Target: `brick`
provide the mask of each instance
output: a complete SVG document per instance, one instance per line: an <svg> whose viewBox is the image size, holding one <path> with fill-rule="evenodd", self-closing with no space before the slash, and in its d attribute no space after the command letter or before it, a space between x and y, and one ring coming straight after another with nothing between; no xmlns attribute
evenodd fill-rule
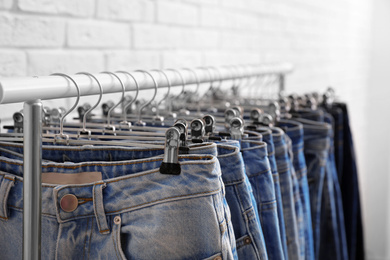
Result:
<svg viewBox="0 0 390 260"><path fill-rule="evenodd" d="M200 29L191 29L185 28L181 30L182 43L181 47L184 49L215 49L219 48L220 44L220 34L218 30Z"/></svg>
<svg viewBox="0 0 390 260"><path fill-rule="evenodd" d="M220 28L227 27L225 26L228 21L225 17L225 15L221 9L219 8L213 8L202 6L200 10L200 25L204 27L211 28Z"/></svg>
<svg viewBox="0 0 390 260"><path fill-rule="evenodd" d="M14 50L0 50L0 76L5 77L25 76L26 74L26 55L24 51Z"/></svg>
<svg viewBox="0 0 390 260"><path fill-rule="evenodd" d="M157 22L161 23L182 25L195 26L199 24L199 8L193 4L189 4L169 1L159 0L157 3Z"/></svg>
<svg viewBox="0 0 390 260"><path fill-rule="evenodd" d="M162 59L162 67L165 68L173 68L188 67L192 68L193 67L201 66L202 64L202 57L201 52L197 51L185 51L179 50L181 51L167 51L163 52Z"/></svg>
<svg viewBox="0 0 390 260"><path fill-rule="evenodd" d="M123 24L110 22L92 21L83 22L77 21L69 21L67 31L67 43L69 47L94 47L101 48L124 47L130 47L131 43L130 28L127 24Z"/></svg>
<svg viewBox="0 0 390 260"><path fill-rule="evenodd" d="M48 0L18 0L17 5L20 10L27 12L52 13L50 14L64 14L76 16L89 17L93 15L95 10L94 0L81 0L83 1L75 0L58 0L54 1Z"/></svg>
<svg viewBox="0 0 390 260"><path fill-rule="evenodd" d="M144 24L133 24L133 44L135 49L174 49L180 46L182 41L181 28L166 25Z"/></svg>
<svg viewBox="0 0 390 260"><path fill-rule="evenodd" d="M105 70L104 61L104 56L101 52L97 51L85 51L87 50L79 51L55 50L32 50L28 52L28 75L34 76L35 75L40 76L45 75L49 75L56 72L68 73L73 74L82 71L87 71L93 73L99 72Z"/></svg>
<svg viewBox="0 0 390 260"><path fill-rule="evenodd" d="M109 0L111 1L103 0L98 0L97 5L97 17L107 19L129 21L136 21L149 22L154 21L155 10L155 6L153 2L148 0L134 0L130 1L126 0Z"/></svg>
<svg viewBox="0 0 390 260"><path fill-rule="evenodd" d="M0 9L11 9L13 4L13 0L0 0Z"/></svg>
<svg viewBox="0 0 390 260"><path fill-rule="evenodd" d="M106 51L107 70L113 71L118 70L125 70L127 71L141 69L153 69L160 68L160 53L153 51Z"/></svg>
<svg viewBox="0 0 390 260"><path fill-rule="evenodd" d="M27 47L58 47L63 45L65 33L65 23L61 20L54 18L33 17L7 14L0 14L0 30L1 34L0 41L0 46Z"/></svg>

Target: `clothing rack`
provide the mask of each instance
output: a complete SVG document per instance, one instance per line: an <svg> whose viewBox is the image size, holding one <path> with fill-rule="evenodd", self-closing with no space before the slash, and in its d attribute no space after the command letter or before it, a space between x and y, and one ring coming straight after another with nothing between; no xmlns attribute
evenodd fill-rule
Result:
<svg viewBox="0 0 390 260"><path fill-rule="evenodd" d="M60 76L46 76L42 77L6 78L0 79L0 104L7 104L19 102L24 102L24 150L23 215L23 259L36 260L40 259L41 235L41 178L42 156L42 100L72 97L77 97L78 93L73 83L67 78ZM198 68L194 69L196 76L189 69L182 69L177 73L171 70L164 70L171 82L171 87L202 83L216 83L224 81L266 75L277 75L279 79L279 90L284 90L284 79L286 74L292 71L292 65L287 63L280 64L213 67ZM91 77L80 75L70 75L80 88L80 96L95 95L100 94L98 84ZM106 93L119 93L123 91L120 82L110 74L94 74ZM142 71L130 72L138 82L139 90L155 89L154 80ZM124 73L116 73L124 84L126 91L136 91L134 79ZM158 89L168 87L168 81L159 73L155 73Z"/></svg>

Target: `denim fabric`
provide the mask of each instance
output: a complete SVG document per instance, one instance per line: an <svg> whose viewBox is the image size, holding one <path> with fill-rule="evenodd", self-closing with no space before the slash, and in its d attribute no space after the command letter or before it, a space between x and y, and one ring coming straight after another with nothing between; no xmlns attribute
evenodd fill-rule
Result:
<svg viewBox="0 0 390 260"><path fill-rule="evenodd" d="M229 206L236 239L238 259L268 259L263 233L260 225L260 221L256 205L253 199L253 193L251 185L248 178L245 173L245 167L243 159L239 149L233 146L218 144L218 157L221 167L223 181L225 185L226 199Z"/></svg>
<svg viewBox="0 0 390 260"><path fill-rule="evenodd" d="M365 259L364 238L360 200L360 196L358 178L358 171L356 163L355 151L352 133L349 122L349 117L347 105L343 103L337 103L333 106L342 110L343 122L343 154L342 171L340 183L342 195L347 240L348 248L348 253L349 259L353 260L358 259L358 260Z"/></svg>
<svg viewBox="0 0 390 260"><path fill-rule="evenodd" d="M339 183L341 182L343 170L344 152L344 120L343 113L342 109L341 109L337 107L332 107L329 111L334 119L334 151L336 167L339 181Z"/></svg>
<svg viewBox="0 0 390 260"><path fill-rule="evenodd" d="M63 163L42 163L42 172L54 172L70 174L80 172L102 172L103 181L81 185L60 185L42 184L42 259L195 259L212 259L220 255L223 259L233 259L235 250L234 237L228 230L230 211L224 204L224 187L218 160L214 156L186 155L180 157L182 173L177 176L159 174L158 168L161 164L162 158L115 162ZM10 159L0 155L0 190L1 194L0 247L2 259L21 259L22 248L23 172L22 161ZM73 212L65 212L60 206L60 200L67 194L76 195L79 205Z"/></svg>
<svg viewBox="0 0 390 260"><path fill-rule="evenodd" d="M288 254L289 259L299 259L299 239L296 215L294 198L291 167L290 161L288 155L288 149L287 144L285 140L285 133L279 128L273 127L272 132L273 140L275 148L275 157L278 171L280 179L280 184L283 206L283 214L285 222L287 244Z"/></svg>
<svg viewBox="0 0 390 260"><path fill-rule="evenodd" d="M282 242L283 250L285 259L288 260L288 255L285 223L284 219L283 210L283 205L281 191L280 183L280 179L277 167L275 156L275 150L272 133L272 130L269 128L260 127L255 130L262 134L264 143L267 143L268 161L269 159L272 174L275 187L275 192L277 204L278 219L279 221L280 234Z"/></svg>
<svg viewBox="0 0 390 260"><path fill-rule="evenodd" d="M341 190L339 185L335 162L334 154L333 135L333 131L330 135L330 144L329 153L326 170L326 183L329 190L323 195L328 196L328 198L324 197L323 199L328 203L323 206L327 206L326 210L329 212L325 213L326 215L323 226L326 225L329 230L329 225L326 224L330 217L333 223L332 229L324 234L328 234L328 237L324 238L323 242L325 249L322 251L326 253L333 251L329 247L333 244L336 249L336 253L339 258L337 259L348 259L348 254L346 236L345 232L344 217L342 202L342 197ZM334 127L334 122L332 116L326 112L325 117L325 122ZM332 209L332 213L328 211ZM331 234L334 236L329 236ZM321 259L325 259L325 257Z"/></svg>
<svg viewBox="0 0 390 260"><path fill-rule="evenodd" d="M287 144L288 156L290 165L291 173L291 180L293 187L293 194L297 225L298 234L299 250L299 259L305 259L305 225L303 209L302 201L300 195L299 187L299 183L293 163L294 156L293 149L292 140L286 133L285 138L285 143Z"/></svg>
<svg viewBox="0 0 390 260"><path fill-rule="evenodd" d="M241 151L244 159L246 171L253 189L257 204L266 245L268 257L270 259L284 259L283 250L280 234L280 231L277 212L277 206L273 179L267 155L267 143L246 140L242 140L241 143L242 148Z"/></svg>
<svg viewBox="0 0 390 260"><path fill-rule="evenodd" d="M314 121L300 118L295 120L302 123L304 132L304 153L308 169L308 180L310 192L311 212L313 233L314 237L314 246L316 259L320 258L320 244L322 244L321 238L321 204L324 186L324 183L328 153L329 145L329 135L331 130L328 124L318 123ZM323 113L318 113L322 116L318 120L324 117Z"/></svg>
<svg viewBox="0 0 390 260"><path fill-rule="evenodd" d="M305 259L315 259L313 234L311 208L309 186L308 182L306 161L304 153L304 144L303 125L299 123L289 120L281 120L277 123L286 130L286 134L291 138L292 150L293 154L292 161L294 167L295 175L293 173L293 183L295 182L294 175L299 186L297 187L299 197L296 201L297 211L298 216L297 218L300 237L300 249L303 250L303 255ZM302 233L303 235L303 241L302 238ZM302 250L301 255L302 257Z"/></svg>

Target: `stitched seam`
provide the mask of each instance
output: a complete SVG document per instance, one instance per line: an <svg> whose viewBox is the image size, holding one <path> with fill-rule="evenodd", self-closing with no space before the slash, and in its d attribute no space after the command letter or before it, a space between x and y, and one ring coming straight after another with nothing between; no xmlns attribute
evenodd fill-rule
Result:
<svg viewBox="0 0 390 260"><path fill-rule="evenodd" d="M48 165L42 165L42 168L52 168L73 169L79 168L83 166L100 166L104 167L111 166L122 166L138 164L139 164L162 161L164 159L162 158L156 158L158 159L151 160L147 160L139 162L140 161L132 162L119 162L99 163L101 164L95 163L80 163L77 165L72 166L70 165L54 165L56 164ZM212 160L215 158L212 156L208 156L206 155L201 157L199 156L184 157L185 159L192 160L201 160L208 159ZM180 162L180 164L185 165L208 164L212 164L215 162L211 161L213 162L206 162L202 163L200 162L196 163ZM0 162L19 166L23 166L23 163L13 162L12 163L8 161L4 160L0 160Z"/></svg>
<svg viewBox="0 0 390 260"><path fill-rule="evenodd" d="M116 252L117 259L120 259L118 255L117 248L116 244L119 244L117 243L115 243L114 234L115 233L113 229L113 232L111 232L111 236L113 243L115 254ZM115 222L114 225L116 225Z"/></svg>
<svg viewBox="0 0 390 260"><path fill-rule="evenodd" d="M85 259L85 255L86 245L87 237L89 236L85 236L84 242L83 253L83 259ZM87 218L87 221L85 234L87 234L88 228L89 218Z"/></svg>
<svg viewBox="0 0 390 260"><path fill-rule="evenodd" d="M94 199L93 203L94 201L93 205L95 212L96 217L99 230L100 233L104 232L101 229L100 221L100 217L96 207L97 205L96 201ZM93 193L95 194L93 194L95 198L95 195L96 191L94 188L94 192ZM94 185L94 187L95 189L96 187L96 185Z"/></svg>
<svg viewBox="0 0 390 260"><path fill-rule="evenodd" d="M162 201L176 198L180 198L190 196L205 194L212 194L222 190L220 188L215 190L209 191L196 193L183 195L174 196L148 202L140 204L138 204L134 206L128 207L113 211L109 211L105 213L107 214L114 213L117 213L121 211L139 207L140 206L142 206ZM79 218L80 217L93 216L96 214L85 214L83 215L78 215L75 217L62 219L63 221L67 220L71 220ZM50 215L48 216L52 216L54 215Z"/></svg>
<svg viewBox="0 0 390 260"><path fill-rule="evenodd" d="M271 172L271 169L269 168L261 172L254 174L248 174L248 177L251 177L258 176L265 173L270 172Z"/></svg>
<svg viewBox="0 0 390 260"><path fill-rule="evenodd" d="M150 202L140 204L136 206L127 207L120 210L115 211L111 211L107 213L112 213L119 212L119 211L133 208L138 207L144 205L150 204L152 203L161 201L174 198L178 198L190 196L204 194L213 193L221 190L219 187L218 189L210 191L197 193L189 194L185 195L181 195L169 197L162 199L157 200Z"/></svg>
<svg viewBox="0 0 390 260"><path fill-rule="evenodd" d="M8 217L4 217L0 216L1 219L8 220Z"/></svg>

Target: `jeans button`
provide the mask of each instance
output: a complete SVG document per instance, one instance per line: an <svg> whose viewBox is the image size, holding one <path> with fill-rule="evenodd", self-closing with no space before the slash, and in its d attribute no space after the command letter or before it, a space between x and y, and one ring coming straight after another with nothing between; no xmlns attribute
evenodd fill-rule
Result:
<svg viewBox="0 0 390 260"><path fill-rule="evenodd" d="M61 209L65 211L66 212L72 212L77 209L78 205L78 200L76 196L72 194L67 194L62 197L60 203Z"/></svg>
<svg viewBox="0 0 390 260"><path fill-rule="evenodd" d="M246 244L250 244L252 242L250 237L248 237L244 239L244 243Z"/></svg>
<svg viewBox="0 0 390 260"><path fill-rule="evenodd" d="M222 257L220 256L218 256L213 259L214 260L222 260Z"/></svg>
<svg viewBox="0 0 390 260"><path fill-rule="evenodd" d="M121 223L121 218L118 216L117 215L114 219L114 223L118 225Z"/></svg>

